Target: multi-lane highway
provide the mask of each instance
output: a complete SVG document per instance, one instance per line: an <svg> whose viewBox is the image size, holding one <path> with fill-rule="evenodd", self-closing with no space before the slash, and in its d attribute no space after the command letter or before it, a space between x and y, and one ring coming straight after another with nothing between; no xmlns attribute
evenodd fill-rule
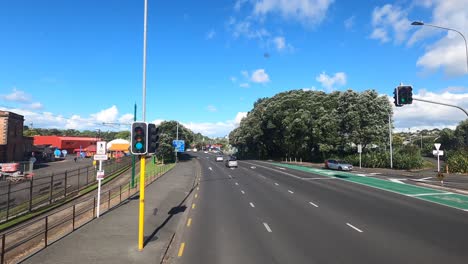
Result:
<svg viewBox="0 0 468 264"><path fill-rule="evenodd" d="M178 249L177 263L295 263L443 263L468 263L468 212L417 198L426 195L436 196L440 193L424 193L404 195L348 181L339 177L329 177L322 174L298 170L263 161L240 161L237 169L228 169L212 155L199 152L193 155L200 162L202 169L199 186L193 195L193 202L190 206Z"/></svg>

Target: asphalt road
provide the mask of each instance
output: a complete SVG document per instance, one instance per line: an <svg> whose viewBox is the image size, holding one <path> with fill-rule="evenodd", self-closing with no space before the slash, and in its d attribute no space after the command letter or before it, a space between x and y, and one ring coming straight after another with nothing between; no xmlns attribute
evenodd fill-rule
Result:
<svg viewBox="0 0 468 264"><path fill-rule="evenodd" d="M176 263L355 263L468 263L468 212L394 193L333 178L280 167L262 161L239 161L239 169L227 169L222 162L215 162L214 155L199 153L193 154L201 162L202 172L199 188L195 193L193 204L188 214L188 221L183 233Z"/></svg>

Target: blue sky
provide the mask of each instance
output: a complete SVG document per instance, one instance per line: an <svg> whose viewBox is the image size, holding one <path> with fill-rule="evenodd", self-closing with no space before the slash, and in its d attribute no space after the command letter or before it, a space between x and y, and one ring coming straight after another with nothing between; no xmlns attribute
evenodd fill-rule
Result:
<svg viewBox="0 0 468 264"><path fill-rule="evenodd" d="M350 89L357 90L376 89L379 93L390 95L400 82L413 85L416 97L454 103L468 108L468 78L463 38L455 33L431 28L410 26L411 21L419 20L438 25L458 29L468 36L468 0L347 1L341 0L241 0L172 1L149 0L148 27L147 100L146 121L177 120L196 131L212 136L225 136L233 129L258 98L272 96L276 93L293 89L323 90L327 92ZM2 37L0 52L0 108L23 114L27 124L33 123L33 127L45 127L116 130L127 129L128 126L101 126L102 122L128 124L132 119L134 102L139 106L137 118L141 120L142 87L143 0L61 1L18 0L0 2L0 30ZM396 129L442 127L452 127L466 117L458 110L417 103L394 110Z"/></svg>

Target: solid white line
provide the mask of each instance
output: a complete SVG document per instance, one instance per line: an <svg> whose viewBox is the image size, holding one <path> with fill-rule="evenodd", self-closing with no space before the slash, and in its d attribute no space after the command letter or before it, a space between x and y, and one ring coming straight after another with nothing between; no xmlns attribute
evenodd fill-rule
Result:
<svg viewBox="0 0 468 264"><path fill-rule="evenodd" d="M271 233L272 231L268 224L264 222L263 224L265 227L267 231Z"/></svg>
<svg viewBox="0 0 468 264"><path fill-rule="evenodd" d="M235 185L239 185L236 181Z"/></svg>
<svg viewBox="0 0 468 264"><path fill-rule="evenodd" d="M250 201L250 205L253 209L255 207L253 203L251 202Z"/></svg>
<svg viewBox="0 0 468 264"><path fill-rule="evenodd" d="M463 209L463 210L468 212L468 209Z"/></svg>
<svg viewBox="0 0 468 264"><path fill-rule="evenodd" d="M241 192L242 194L246 194L245 193L242 189Z"/></svg>
<svg viewBox="0 0 468 264"><path fill-rule="evenodd" d="M292 194L294 193L294 192L290 190L287 191Z"/></svg>
<svg viewBox="0 0 468 264"><path fill-rule="evenodd" d="M209 166L209 170L212 170L211 166L210 168Z"/></svg>
<svg viewBox="0 0 468 264"><path fill-rule="evenodd" d="M398 183L402 184L406 184L403 182L399 179L388 179L392 182Z"/></svg>
<svg viewBox="0 0 468 264"><path fill-rule="evenodd" d="M279 186L279 184L275 182L274 184L277 186Z"/></svg>
<svg viewBox="0 0 468 264"><path fill-rule="evenodd" d="M232 178L232 176L230 175L227 176L230 178Z"/></svg>
<svg viewBox="0 0 468 264"><path fill-rule="evenodd" d="M430 193L414 194L411 195L409 193L407 196L415 197L424 196L440 195L445 195L454 194L450 192L446 192L444 193Z"/></svg>
<svg viewBox="0 0 468 264"><path fill-rule="evenodd" d="M422 181L427 180L433 177L424 177L426 178L422 178L418 180L424 180Z"/></svg>
<svg viewBox="0 0 468 264"><path fill-rule="evenodd" d="M365 177L367 175L363 174L358 174L356 175Z"/></svg>
<svg viewBox="0 0 468 264"><path fill-rule="evenodd" d="M362 233L363 231L348 223L347 224L347 225L359 232Z"/></svg>
<svg viewBox="0 0 468 264"><path fill-rule="evenodd" d="M318 205L312 202L309 202L310 204L316 207L320 207Z"/></svg>
<svg viewBox="0 0 468 264"><path fill-rule="evenodd" d="M372 175L380 175L382 173L369 173Z"/></svg>

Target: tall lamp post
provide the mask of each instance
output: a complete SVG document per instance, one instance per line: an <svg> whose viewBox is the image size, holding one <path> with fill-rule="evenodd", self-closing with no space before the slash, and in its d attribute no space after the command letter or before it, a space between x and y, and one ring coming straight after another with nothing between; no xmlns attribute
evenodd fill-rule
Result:
<svg viewBox="0 0 468 264"><path fill-rule="evenodd" d="M425 26L437 28L456 32L461 35L464 40L465 44L466 59L467 67L467 73L468 71L468 46L467 41L464 35L459 31L455 29L444 27L439 26L425 23L421 21L415 21L411 23L411 25L416 26Z"/></svg>

